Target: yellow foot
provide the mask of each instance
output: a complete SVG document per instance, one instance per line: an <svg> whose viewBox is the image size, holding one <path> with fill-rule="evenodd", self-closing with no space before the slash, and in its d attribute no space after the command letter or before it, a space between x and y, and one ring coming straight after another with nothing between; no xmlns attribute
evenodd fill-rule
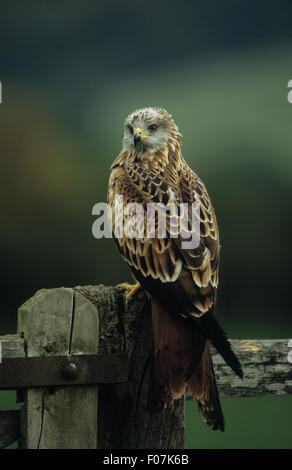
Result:
<svg viewBox="0 0 292 470"><path fill-rule="evenodd" d="M125 290L129 290L129 292L126 297L127 299L128 300L135 295L137 291L141 289L141 286L139 282L134 285L129 284L127 283L123 283L122 286Z"/></svg>

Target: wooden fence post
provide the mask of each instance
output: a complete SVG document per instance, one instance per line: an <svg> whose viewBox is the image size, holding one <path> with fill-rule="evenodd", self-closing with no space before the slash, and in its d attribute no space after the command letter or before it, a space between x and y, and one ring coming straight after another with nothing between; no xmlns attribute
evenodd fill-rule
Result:
<svg viewBox="0 0 292 470"><path fill-rule="evenodd" d="M18 333L23 334L26 346L26 353L28 357L36 356L98 353L99 324L97 312L93 304L73 289L60 288L40 291L20 308L18 314ZM51 449L56 448L97 448L97 410L98 388L95 384L88 386L81 386L27 389L24 394L24 405L21 415L21 447L32 449L41 448Z"/></svg>
<svg viewBox="0 0 292 470"><path fill-rule="evenodd" d="M29 387L24 389L24 406L20 415L21 446L25 448L162 449L184 449L184 397L175 401L174 405L157 413L150 413L146 408L149 376L149 359L152 347L151 307L149 298L142 291L128 301L122 286L108 287L100 285L44 290L40 291L19 309L18 322L18 334L0 337L3 354L3 362L0 366L0 388ZM212 348L215 372L220 396L271 396L292 394L292 366L288 359L290 351L288 338L267 340L233 340L232 344L243 366L244 380L240 380L224 362L220 355ZM48 371L41 374L41 382L35 378L36 368L31 368L36 359L28 360L24 357L59 356L65 357L78 354L88 355L86 359L101 359L90 356L97 353L106 356L106 362L99 361L99 368L75 359L81 371L101 372L81 385L82 379L75 385L64 385L64 378L56 380L56 374L60 377L59 366L52 369L58 358L51 360L38 359L36 363L47 364ZM18 412L0 412L0 447L10 443L19 436ZM128 357L128 375L122 362L116 359L122 355ZM53 386L39 387L44 384ZM12 373L18 367L18 373ZM197 419L201 419L198 412Z"/></svg>
<svg viewBox="0 0 292 470"><path fill-rule="evenodd" d="M98 386L84 386L48 387L27 389L24 394L24 405L21 415L21 446L27 448L78 448L129 449L138 448L151 449L184 448L184 397L176 401L174 406L154 414L147 411L146 406L148 386L149 360L152 341L151 334L151 311L149 299L142 292L128 302L122 287L86 286L72 289L64 288L39 291L18 310L18 334L24 334L27 357L48 355L87 354L99 353L104 354L127 353L129 360L129 383L105 384Z"/></svg>
<svg viewBox="0 0 292 470"><path fill-rule="evenodd" d="M98 448L107 449L184 449L184 397L175 401L174 406L164 409L158 413L151 413L146 409L149 373L149 361L152 345L152 333L151 306L148 297L141 291L132 299L127 302L125 292L121 286L110 287L102 286L87 286L76 288L96 306L99 314L100 322L99 353L106 353L127 352L129 361L129 383L112 386L104 385L99 386L98 433Z"/></svg>

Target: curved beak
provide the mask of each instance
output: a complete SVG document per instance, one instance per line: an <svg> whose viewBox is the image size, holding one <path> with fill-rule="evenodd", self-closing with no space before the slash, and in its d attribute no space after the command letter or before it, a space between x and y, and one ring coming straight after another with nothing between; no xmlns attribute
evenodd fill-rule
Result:
<svg viewBox="0 0 292 470"><path fill-rule="evenodd" d="M142 140L142 142L145 138L146 139L151 136L142 133L142 129L140 128L136 128L135 130L134 137L134 141L135 145Z"/></svg>

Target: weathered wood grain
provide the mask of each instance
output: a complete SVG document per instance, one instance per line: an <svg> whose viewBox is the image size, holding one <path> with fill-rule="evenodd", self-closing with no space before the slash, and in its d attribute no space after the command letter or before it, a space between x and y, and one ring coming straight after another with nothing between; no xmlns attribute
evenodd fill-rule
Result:
<svg viewBox="0 0 292 470"><path fill-rule="evenodd" d="M284 395L292 393L292 365L288 360L288 355L291 349L288 345L290 339L276 339L254 340L231 340L232 346L241 361L244 373L244 379L242 380L233 374L231 370L225 363L220 355L212 347L215 374L218 379L218 388L221 397L247 397Z"/></svg>
<svg viewBox="0 0 292 470"><path fill-rule="evenodd" d="M243 366L244 372L244 380L238 379L233 373L213 347L212 348L212 353L219 391L222 397L253 397L292 394L292 364L288 360L288 354L292 352L292 347L288 345L290 339L249 339L247 340L231 340L233 348L238 355ZM2 357L12 358L25 357L24 340L20 335L7 335L5 336L0 336L0 340L2 347ZM132 301L134 306L136 301Z"/></svg>
<svg viewBox="0 0 292 470"><path fill-rule="evenodd" d="M25 351L24 338L17 334L9 334L11 335L0 336L0 347L2 358L9 357L13 358L13 357L17 358L18 357L25 357Z"/></svg>
<svg viewBox="0 0 292 470"><path fill-rule="evenodd" d="M93 354L98 352L98 316L95 307L86 298L71 289L60 288L40 291L19 309L18 318L18 332L24 335L27 356L56 355L82 354L87 353ZM21 414L22 447L35 449L40 448L52 449L63 448L96 448L97 442L97 408L98 386L92 385L90 386L81 386L29 389L24 393L24 407Z"/></svg>
<svg viewBox="0 0 292 470"><path fill-rule="evenodd" d="M154 415L146 410L149 372L149 356L151 352L151 307L149 299L142 291L128 302L121 286L110 287L100 286L77 286L73 289L62 288L40 291L19 309L18 334L0 337L3 357L19 357L28 356L93 353L127 353L129 360L129 384L92 386L74 386L65 388L54 388L30 389L25 392L25 405L22 411L21 424L22 446L30 448L90 448L117 449L121 448L172 449L184 448L184 397L176 401L174 406ZM292 365L287 358L292 349L288 339L263 340L232 340L232 345L243 366L244 380L239 380L212 346L212 353L220 397L253 397L292 394ZM9 414L0 415L0 443L10 442L19 432L17 413ZM9 429L5 440L1 429Z"/></svg>
<svg viewBox="0 0 292 470"><path fill-rule="evenodd" d="M175 449L184 448L184 397L176 401L173 407L165 409L158 413L150 413L146 408L149 373L149 359L152 343L150 303L144 293L138 293L134 299L127 301L124 290L119 286L114 287L96 286L78 287L78 290L96 306L99 313L100 325L99 351L103 353L122 352L127 352L129 359L129 383L127 387L121 384L114 387L100 386L98 422L98 447L105 449L119 449L123 448L146 449Z"/></svg>

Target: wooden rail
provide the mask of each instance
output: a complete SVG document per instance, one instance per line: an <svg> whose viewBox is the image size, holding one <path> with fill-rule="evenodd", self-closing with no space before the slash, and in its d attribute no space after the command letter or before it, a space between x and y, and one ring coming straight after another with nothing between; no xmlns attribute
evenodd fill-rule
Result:
<svg viewBox="0 0 292 470"><path fill-rule="evenodd" d="M4 447L17 440L22 448L87 448L118 449L122 448L167 449L184 448L184 396L171 407L154 414L146 410L148 383L149 355L151 351L151 307L147 296L142 292L128 302L121 287L106 287L101 285L70 288L61 288L39 291L18 310L18 334L0 337L3 361L0 365L0 383L9 380L12 364L17 364L17 357L29 362L28 358L37 358L30 362L44 365L33 381L28 372L24 373L25 381L21 382L21 368L12 382L22 387L21 398L24 404L20 412L11 411L0 412L0 447ZM244 381L237 378L213 348L213 361L220 397L248 397L292 394L292 365L288 360L288 339L270 340L232 340L234 350L238 354L244 370ZM72 365L75 356L84 355L90 357L97 354L114 359L110 364L110 372L94 374L90 383L90 371L84 372L84 368L91 367L90 362L83 360ZM112 372L114 362L126 355L128 359L127 378L120 367ZM62 357L68 360L64 374L69 373L67 386L58 376ZM62 386L56 386L48 380L48 376L62 381Z"/></svg>

